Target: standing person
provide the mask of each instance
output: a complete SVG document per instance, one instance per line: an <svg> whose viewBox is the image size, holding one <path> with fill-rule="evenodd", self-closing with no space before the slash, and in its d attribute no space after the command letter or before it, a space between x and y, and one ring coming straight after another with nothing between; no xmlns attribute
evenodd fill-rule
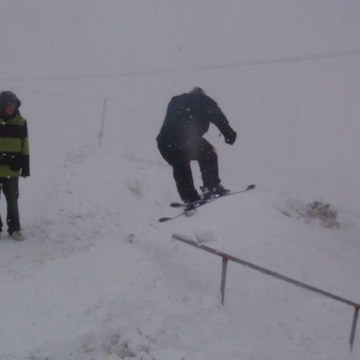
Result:
<svg viewBox="0 0 360 360"><path fill-rule="evenodd" d="M19 190L18 182L19 176L26 177L30 175L29 166L29 146L28 139L27 122L20 114L19 109L21 102L13 92L9 91L4 91L0 93L0 191L2 190L7 203L7 220L8 232L11 238L15 240L23 240L24 237L21 231L18 206ZM0 216L0 232L2 229L2 222Z"/></svg>
<svg viewBox="0 0 360 360"><path fill-rule="evenodd" d="M203 184L201 188L205 198L214 194L224 195L230 191L222 186L219 176L218 161L216 150L203 136L208 130L211 122L215 125L225 138L225 142L232 145L236 139L236 133L230 126L225 116L215 101L210 98L201 88L196 87L189 92L174 97L171 100L168 106L166 115L160 131L157 137L158 148L162 156L173 167L173 174L179 195L184 202L189 204L200 199L200 196L195 188L190 163L192 159L198 161L201 173Z"/></svg>

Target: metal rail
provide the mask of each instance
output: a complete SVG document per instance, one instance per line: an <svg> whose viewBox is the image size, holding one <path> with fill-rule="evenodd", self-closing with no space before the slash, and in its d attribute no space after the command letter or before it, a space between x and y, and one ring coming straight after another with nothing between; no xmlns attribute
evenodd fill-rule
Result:
<svg viewBox="0 0 360 360"><path fill-rule="evenodd" d="M310 285L304 283L281 274L230 255L197 242L189 238L174 233L171 238L178 240L187 244L221 257L222 259L222 270L220 290L221 294L221 304L224 305L227 265L229 260L247 267L261 272L265 274L287 282L310 291L320 294L337 301L353 307L354 311L352 324L349 343L352 351L353 348L360 307L360 304Z"/></svg>

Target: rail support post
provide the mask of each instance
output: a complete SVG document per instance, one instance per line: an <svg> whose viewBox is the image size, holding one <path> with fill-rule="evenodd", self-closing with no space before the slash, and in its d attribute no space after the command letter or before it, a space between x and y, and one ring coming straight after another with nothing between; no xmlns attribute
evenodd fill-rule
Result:
<svg viewBox="0 0 360 360"><path fill-rule="evenodd" d="M358 320L360 307L355 307L354 309L354 313L352 325L350 339L350 343L351 351L353 350L353 346L355 337L357 322Z"/></svg>
<svg viewBox="0 0 360 360"><path fill-rule="evenodd" d="M221 281L221 285L220 289L221 293L221 304L224 305L225 291L226 280L227 270L228 259L226 257L222 257L222 268Z"/></svg>

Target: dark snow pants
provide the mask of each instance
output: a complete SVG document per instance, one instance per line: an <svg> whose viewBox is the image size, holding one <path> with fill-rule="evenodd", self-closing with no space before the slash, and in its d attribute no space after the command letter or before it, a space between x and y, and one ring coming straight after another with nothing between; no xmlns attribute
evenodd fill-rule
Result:
<svg viewBox="0 0 360 360"><path fill-rule="evenodd" d="M19 191L18 182L18 178L0 178L0 192L3 191L7 204L7 223L9 235L15 231L20 230L20 226L18 205ZM0 231L2 230L3 224L0 215Z"/></svg>
<svg viewBox="0 0 360 360"><path fill-rule="evenodd" d="M190 162L193 160L198 161L202 178L203 184L206 187L211 188L216 186L220 183L218 165L218 160L215 148L207 141L203 137L197 146L191 145L186 145L179 147L172 148L172 147L159 145L159 150L163 157L173 168L173 174L178 192L181 198L185 202L190 202L199 199L198 191L195 189Z"/></svg>

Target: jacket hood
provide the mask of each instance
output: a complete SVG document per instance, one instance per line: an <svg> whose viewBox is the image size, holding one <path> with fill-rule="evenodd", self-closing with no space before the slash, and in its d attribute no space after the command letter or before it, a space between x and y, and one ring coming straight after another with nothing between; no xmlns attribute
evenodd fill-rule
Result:
<svg viewBox="0 0 360 360"><path fill-rule="evenodd" d="M13 92L9 91L2 91L0 94L0 113L2 112L5 107L8 103L15 103L17 109L21 106L21 102L18 98Z"/></svg>

